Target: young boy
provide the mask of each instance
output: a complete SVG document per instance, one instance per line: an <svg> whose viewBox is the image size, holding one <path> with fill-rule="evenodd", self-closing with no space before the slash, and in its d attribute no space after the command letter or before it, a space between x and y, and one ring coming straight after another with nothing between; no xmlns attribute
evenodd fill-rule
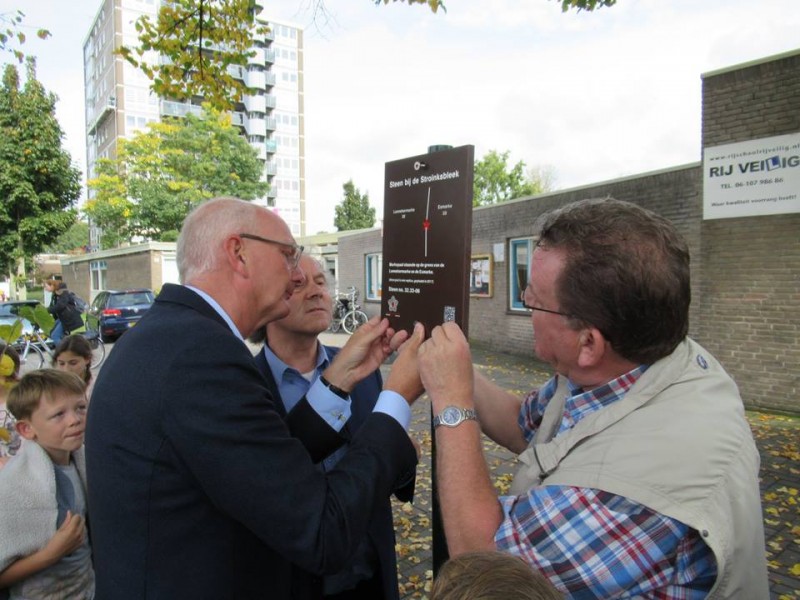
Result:
<svg viewBox="0 0 800 600"><path fill-rule="evenodd" d="M24 440L20 451L0 472L0 589L9 588L10 598L43 599L91 599L94 595L94 575L86 526L86 483L83 444L87 404L84 382L74 374L46 368L26 374L9 394L7 404L17 421L16 429Z"/></svg>

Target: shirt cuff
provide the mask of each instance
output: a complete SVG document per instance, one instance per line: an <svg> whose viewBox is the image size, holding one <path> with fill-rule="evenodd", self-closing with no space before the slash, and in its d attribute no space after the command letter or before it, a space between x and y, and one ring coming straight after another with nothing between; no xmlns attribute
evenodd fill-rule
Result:
<svg viewBox="0 0 800 600"><path fill-rule="evenodd" d="M380 394L372 412L380 412L388 415L394 418L408 433L411 419L411 408L407 401L398 393L391 390L383 390Z"/></svg>
<svg viewBox="0 0 800 600"><path fill-rule="evenodd" d="M309 404L316 413L333 429L338 432L342 429L344 425L351 416L351 403L349 398L344 399L334 393L318 379L311 386L306 394L306 398Z"/></svg>

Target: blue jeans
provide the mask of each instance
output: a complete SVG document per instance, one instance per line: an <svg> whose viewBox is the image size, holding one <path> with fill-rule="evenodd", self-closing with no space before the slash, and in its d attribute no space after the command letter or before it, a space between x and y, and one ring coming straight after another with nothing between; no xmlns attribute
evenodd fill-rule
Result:
<svg viewBox="0 0 800 600"><path fill-rule="evenodd" d="M49 335L55 344L58 344L60 340L64 337L64 330L63 325L60 320L56 320L55 326L51 331Z"/></svg>

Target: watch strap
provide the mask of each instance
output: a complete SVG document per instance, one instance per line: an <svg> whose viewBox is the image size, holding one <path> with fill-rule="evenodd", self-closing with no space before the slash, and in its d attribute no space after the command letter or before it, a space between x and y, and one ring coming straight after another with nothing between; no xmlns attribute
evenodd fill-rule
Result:
<svg viewBox="0 0 800 600"><path fill-rule="evenodd" d="M468 420L478 420L476 411L473 409L465 409L460 407L448 406L444 410L434 417L432 422L434 429L440 426L455 427ZM456 408L460 413L460 419L454 424L450 424L443 421L442 416L445 411L452 408Z"/></svg>
<svg viewBox="0 0 800 600"><path fill-rule="evenodd" d="M319 378L322 384L326 387L333 393L343 399L347 399L349 397L349 393L328 381L322 374Z"/></svg>

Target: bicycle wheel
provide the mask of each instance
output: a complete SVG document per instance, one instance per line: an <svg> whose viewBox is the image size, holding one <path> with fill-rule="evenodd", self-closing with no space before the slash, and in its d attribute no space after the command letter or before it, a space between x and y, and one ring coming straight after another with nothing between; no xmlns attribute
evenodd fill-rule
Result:
<svg viewBox="0 0 800 600"><path fill-rule="evenodd" d="M45 359L41 349L34 345L29 343L12 345L18 353L20 358L20 375L45 367Z"/></svg>
<svg viewBox="0 0 800 600"><path fill-rule="evenodd" d="M368 321L366 313L359 311L351 311L343 318L342 324L343 330L349 334L354 333L357 329Z"/></svg>
<svg viewBox="0 0 800 600"><path fill-rule="evenodd" d="M99 369L105 359L106 353L104 342L98 337L92 339L88 339L90 345L92 349L92 361L90 367L93 370Z"/></svg>

